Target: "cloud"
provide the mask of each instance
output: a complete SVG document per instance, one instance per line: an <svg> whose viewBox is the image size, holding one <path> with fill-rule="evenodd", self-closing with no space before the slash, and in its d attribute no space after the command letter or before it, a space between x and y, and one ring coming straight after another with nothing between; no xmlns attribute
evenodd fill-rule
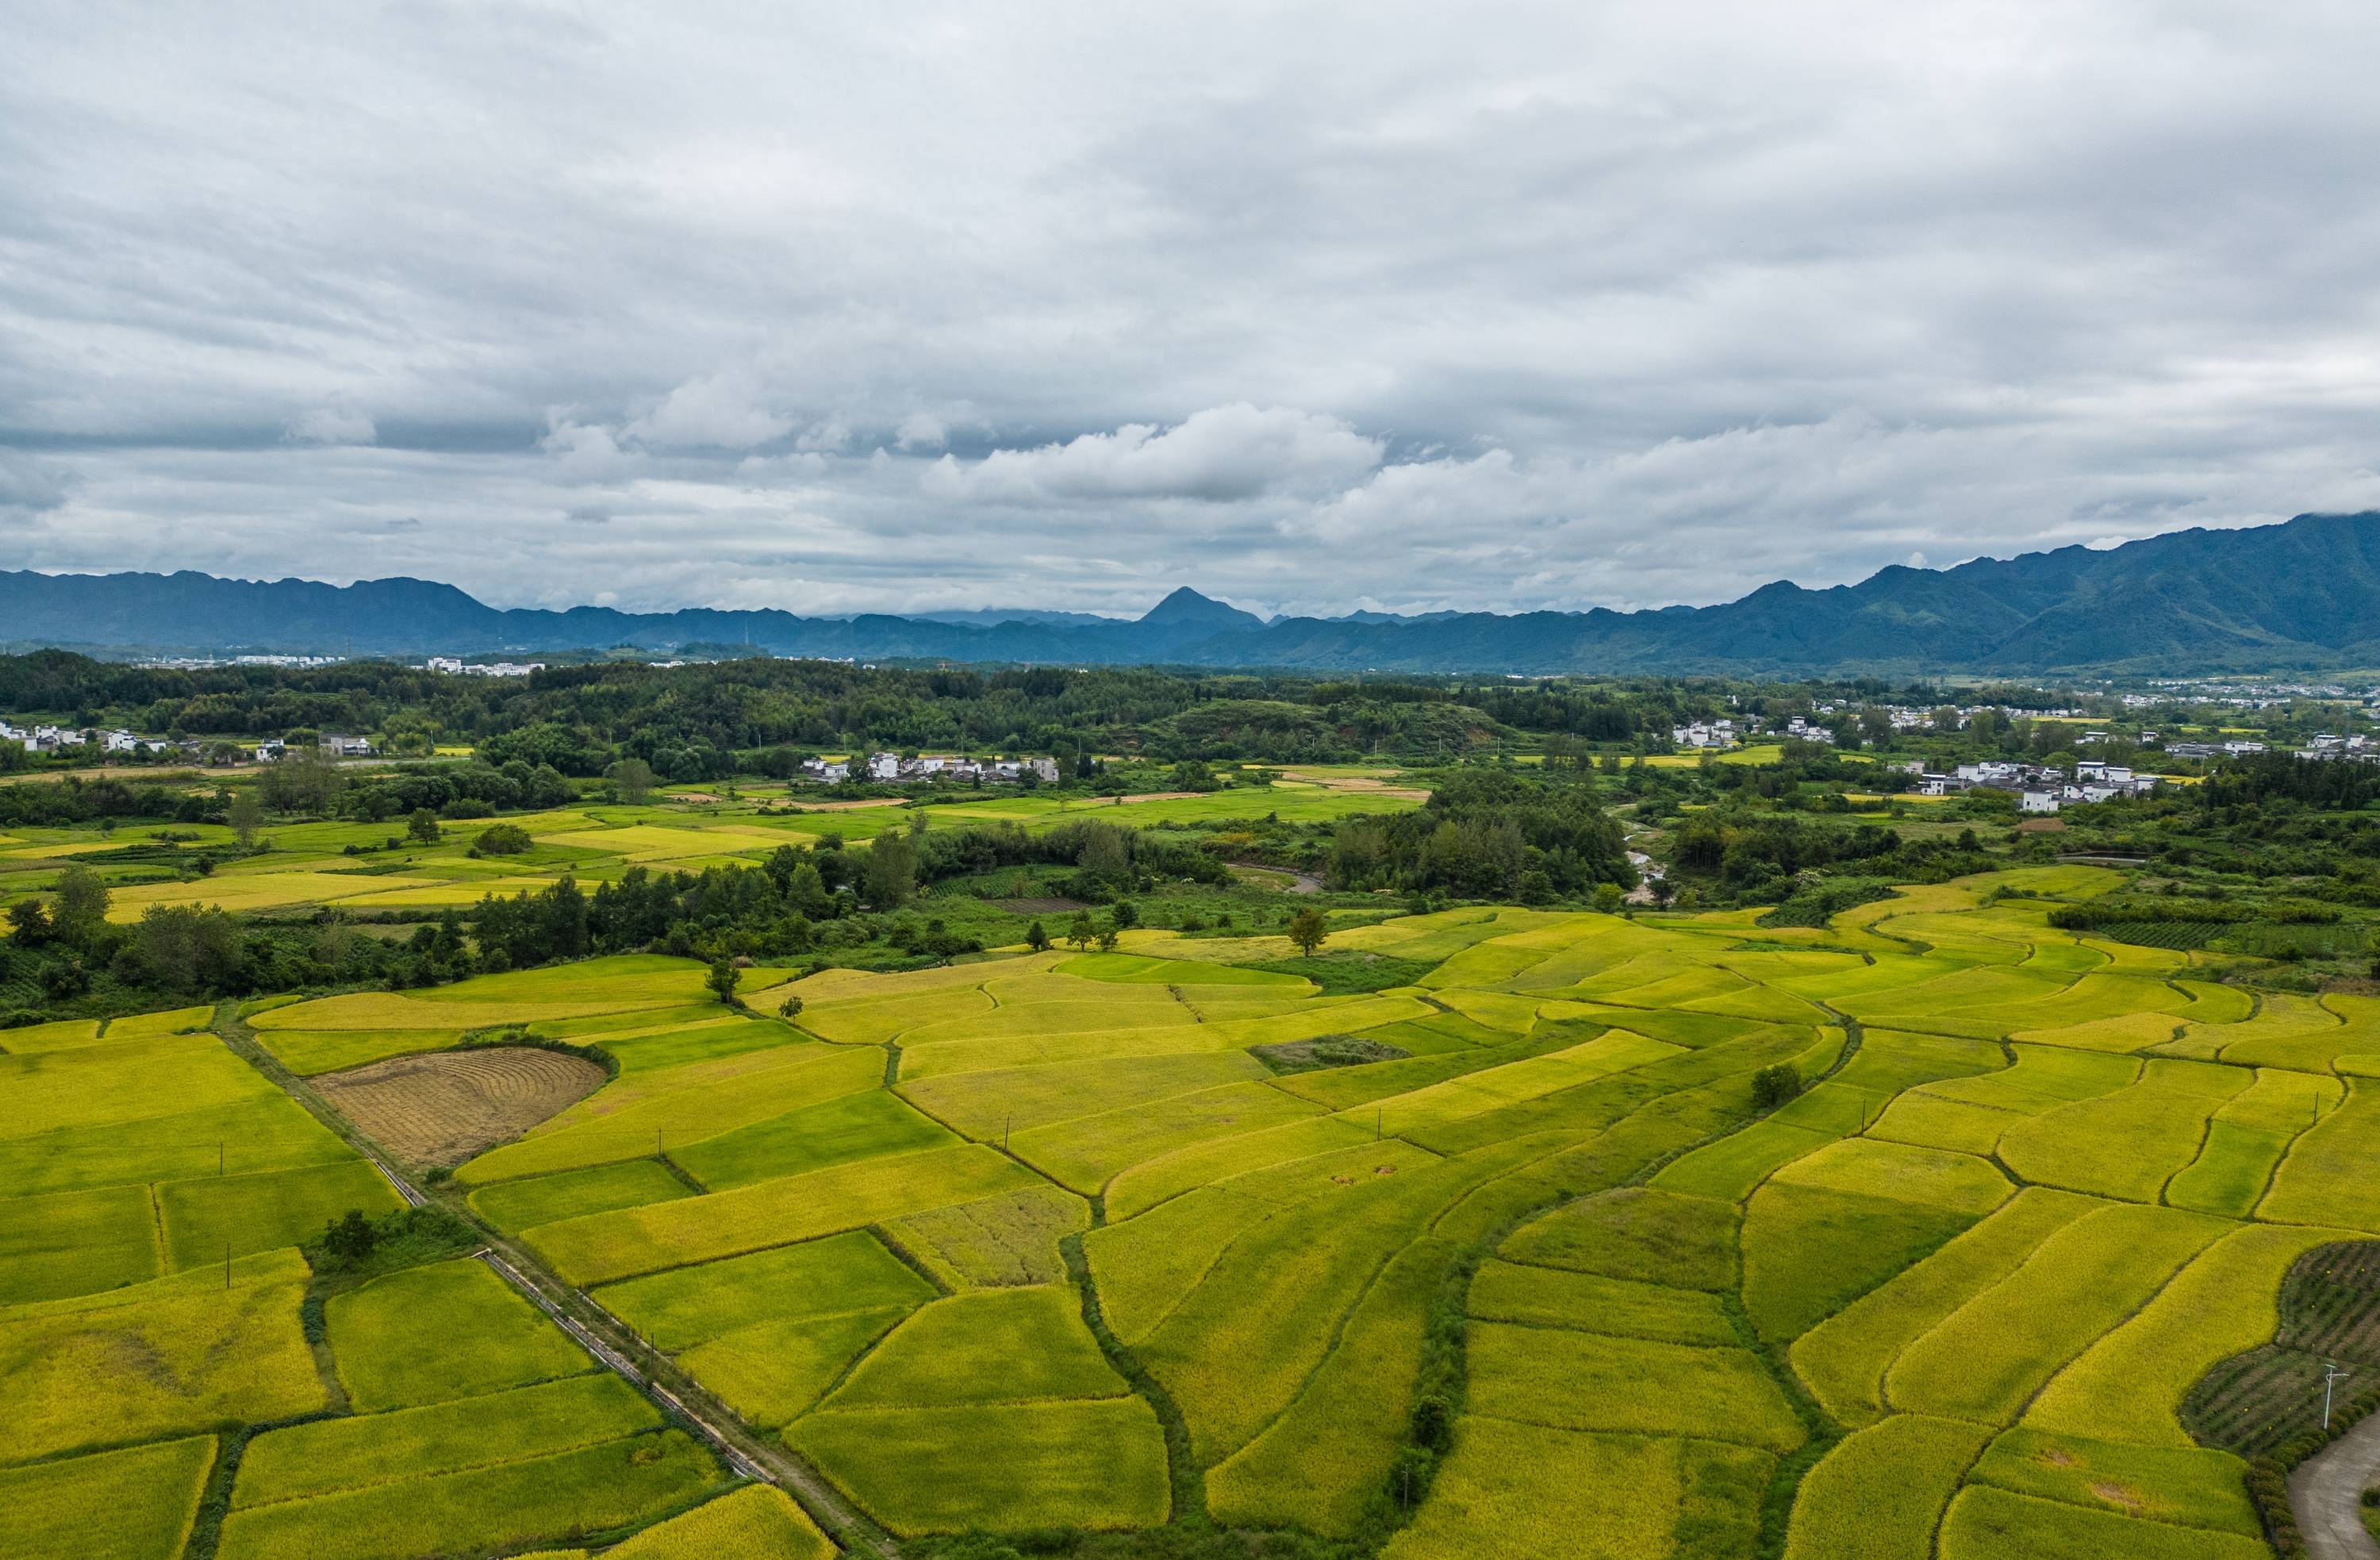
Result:
<svg viewBox="0 0 2380 1560"><path fill-rule="evenodd" d="M66 504L67 495L63 477L51 466L28 454L0 447L0 512L12 511L30 513L56 509Z"/></svg>
<svg viewBox="0 0 2380 1560"><path fill-rule="evenodd" d="M1278 407L1261 408L1239 403L1198 411L1169 430L1142 422L1032 449L997 451L970 466L946 456L928 470L928 491L938 496L996 502L1168 497L1220 502L1250 499L1279 489L1324 487L1367 471L1379 462L1385 441L1363 435L1341 419Z"/></svg>
<svg viewBox="0 0 2380 1560"><path fill-rule="evenodd" d="M283 435L290 443L310 445L371 445L379 437L373 418L357 409L336 407L324 407L312 409L287 420Z"/></svg>
<svg viewBox="0 0 2380 1560"><path fill-rule="evenodd" d="M502 601L774 604L838 611L978 603L1135 611L1185 581L1264 609L1581 607L1718 600L1779 576L1825 586L1917 555L1939 560L2380 505L2378 98L2368 91L2369 9L2110 0L2090 6L1701 0L1667 7L1387 4L1362 30L1326 11L1075 9L1026 0L996 28L952 0L688 20L613 0L551 7L307 9L225 0L95 30L72 7L13 7L0 94L0 567L183 567L266 576L403 566Z"/></svg>
<svg viewBox="0 0 2380 1560"><path fill-rule="evenodd" d="M829 418L805 430L795 440L796 450L808 454L838 453L849 447L853 437L852 430L840 418Z"/></svg>
<svg viewBox="0 0 2380 1560"><path fill-rule="evenodd" d="M627 424L625 435L646 445L747 449L780 439L795 426L793 420L765 409L758 381L749 373L728 372L685 382L670 391L651 411Z"/></svg>
<svg viewBox="0 0 2380 1560"><path fill-rule="evenodd" d="M577 422L559 411L549 413L549 428L538 446L555 456L555 469L565 481L597 481L615 477L627 469L634 457L623 449L610 428L601 425Z"/></svg>

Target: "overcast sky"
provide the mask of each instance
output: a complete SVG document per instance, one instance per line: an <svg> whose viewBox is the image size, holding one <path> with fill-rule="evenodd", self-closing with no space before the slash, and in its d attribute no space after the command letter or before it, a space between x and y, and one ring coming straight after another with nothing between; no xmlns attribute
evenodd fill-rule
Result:
<svg viewBox="0 0 2380 1560"><path fill-rule="evenodd" d="M2380 505L2380 18L2369 0L2276 4L1864 3L1233 6L389 4L147 6L0 1L0 567L447 579L496 604L767 605L813 612L1022 605L1134 613L1181 583L1261 611L1638 606L1727 600L1773 579L1842 584L1877 568Z"/></svg>

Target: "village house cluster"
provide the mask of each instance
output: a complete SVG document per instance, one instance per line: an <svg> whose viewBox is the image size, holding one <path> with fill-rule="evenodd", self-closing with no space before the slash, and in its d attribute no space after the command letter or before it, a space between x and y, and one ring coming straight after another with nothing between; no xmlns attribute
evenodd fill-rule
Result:
<svg viewBox="0 0 2380 1560"><path fill-rule="evenodd" d="M1055 784L1061 776L1056 762L1051 758L976 760L952 755L922 754L909 759L889 751L872 753L858 766L862 778L878 783L948 780L958 783L1022 783L1027 774L1039 783ZM814 758L804 762L801 774L807 778L829 785L853 778L854 762L846 760L830 761Z"/></svg>
<svg viewBox="0 0 2380 1560"><path fill-rule="evenodd" d="M458 658L433 656L425 660L425 670L443 675L511 678L525 677L544 669L545 664L500 662L480 664L468 663Z"/></svg>
<svg viewBox="0 0 2380 1560"><path fill-rule="evenodd" d="M105 754L155 753L175 750L196 751L198 743L141 736L121 729L91 731L44 725L18 727L0 719L0 742L16 742L31 753L53 754L70 749L79 749L96 743Z"/></svg>
<svg viewBox="0 0 2380 1560"><path fill-rule="evenodd" d="M1895 766L1913 777L1912 791L1921 796L1948 796L1983 788L2016 794L2020 811L2028 814L2052 814L2068 803L2092 803L2148 794L2164 781L2161 775L2137 773L2130 767L2092 760L2079 761L2070 771L2026 762L1996 760L1960 764L1949 773L1933 773L1913 762Z"/></svg>

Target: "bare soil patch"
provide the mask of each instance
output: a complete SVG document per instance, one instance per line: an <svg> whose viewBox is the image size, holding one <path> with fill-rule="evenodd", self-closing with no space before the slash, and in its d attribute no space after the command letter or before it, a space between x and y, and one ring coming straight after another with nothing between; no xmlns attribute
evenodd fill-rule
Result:
<svg viewBox="0 0 2380 1560"><path fill-rule="evenodd" d="M397 1057L316 1079L313 1084L359 1129L407 1160L424 1165L452 1166L524 1132L601 1087L607 1079L602 1068L584 1059L533 1047L488 1047Z"/></svg>
<svg viewBox="0 0 2380 1560"><path fill-rule="evenodd" d="M1318 786L1330 790L1375 795L1426 802L1432 794L1428 788L1396 785L1377 777L1320 774L1286 768L1281 772L1284 778Z"/></svg>
<svg viewBox="0 0 2380 1560"><path fill-rule="evenodd" d="M1412 1054L1392 1044L1346 1036L1330 1036L1309 1041L1250 1046L1247 1050L1276 1074L1289 1074L1406 1058Z"/></svg>

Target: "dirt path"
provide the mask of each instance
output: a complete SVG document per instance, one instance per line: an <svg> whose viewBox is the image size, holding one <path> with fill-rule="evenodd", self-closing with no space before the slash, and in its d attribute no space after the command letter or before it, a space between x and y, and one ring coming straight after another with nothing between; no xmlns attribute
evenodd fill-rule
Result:
<svg viewBox="0 0 2380 1560"><path fill-rule="evenodd" d="M2367 1418L2290 1475L2289 1491L2292 1508L2312 1560L2376 1560L2380 1548L2364 1528L2359 1514L2362 1491L2380 1481L2380 1414Z"/></svg>
<svg viewBox="0 0 2380 1560"><path fill-rule="evenodd" d="M1303 896L1315 895L1322 892L1324 884L1318 875L1291 869L1256 862L1232 862L1227 864L1250 873L1258 873L1287 878L1291 880L1284 892Z"/></svg>
<svg viewBox="0 0 2380 1560"><path fill-rule="evenodd" d="M898 1543L862 1520L823 1477L771 1438L754 1432L649 1347L593 1298L540 1266L528 1252L483 1228L490 1244L474 1253L590 1352L601 1363L682 1420L737 1476L759 1479L793 1493L827 1530L838 1537L844 1555L900 1560ZM368 1160L412 1208L425 1206L430 1200L351 1127L308 1080L298 1079L259 1045L237 1018L237 1003L217 1006L218 1034L228 1047Z"/></svg>

